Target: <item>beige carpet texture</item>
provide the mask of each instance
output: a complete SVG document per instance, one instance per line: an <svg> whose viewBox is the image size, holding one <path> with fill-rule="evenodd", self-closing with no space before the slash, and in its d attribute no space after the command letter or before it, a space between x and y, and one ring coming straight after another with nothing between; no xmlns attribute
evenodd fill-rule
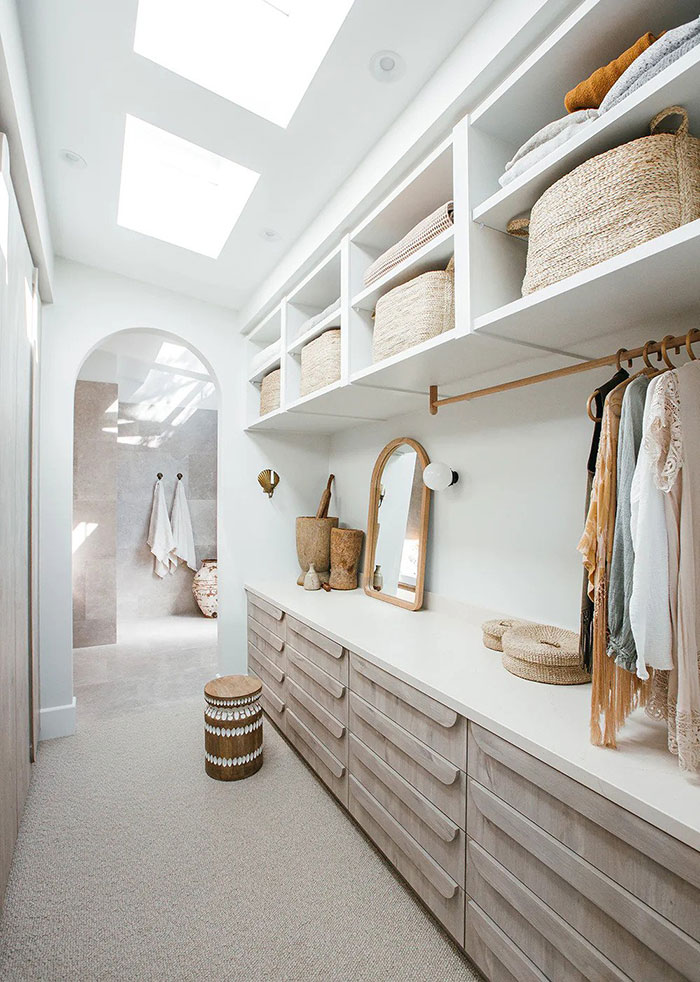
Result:
<svg viewBox="0 0 700 982"><path fill-rule="evenodd" d="M203 764L203 703L192 699L170 706L86 720L75 737L42 743L16 850L0 930L0 978L5 982L162 982L209 982L215 980L414 980L422 982L467 982L481 978L267 720L263 769L248 780L221 784L206 777Z"/></svg>

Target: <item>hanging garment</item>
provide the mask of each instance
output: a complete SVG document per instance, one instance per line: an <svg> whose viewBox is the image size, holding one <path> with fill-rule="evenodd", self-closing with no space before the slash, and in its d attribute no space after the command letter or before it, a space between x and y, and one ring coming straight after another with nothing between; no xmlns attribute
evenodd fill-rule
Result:
<svg viewBox="0 0 700 982"><path fill-rule="evenodd" d="M168 575L175 563L171 556L174 543L170 521L168 514L161 480L157 479L154 487L153 502L147 542L155 558L154 572L162 578Z"/></svg>
<svg viewBox="0 0 700 982"><path fill-rule="evenodd" d="M611 562L616 508L617 450L620 417L625 389L633 381L628 379L616 387L606 398L603 410L599 449L589 511L584 531L578 546L588 575L588 592L594 603L593 628L593 661L590 729L591 743L615 748L617 731L632 710L647 703L648 695L648 683L643 683L633 674L620 669L607 655L607 594L609 567Z"/></svg>
<svg viewBox="0 0 700 982"><path fill-rule="evenodd" d="M608 655L615 660L616 664L630 672L636 670L637 654L629 617L629 602L632 591L634 555L630 530L630 493L642 437L644 409L647 389L650 383L649 375L640 375L630 382L624 393L619 428L617 462L616 512L612 555L609 573L608 602L608 624L609 638L607 648Z"/></svg>
<svg viewBox="0 0 700 982"><path fill-rule="evenodd" d="M637 654L636 673L641 680L649 678L648 667L664 670L672 670L672 631L669 595L669 553L664 492L656 485L654 467L654 445L649 433L654 395L664 375L651 380L646 393L642 439L630 494L630 531L634 555L632 592L629 603L629 618Z"/></svg>
<svg viewBox="0 0 700 982"><path fill-rule="evenodd" d="M605 400L610 392L618 385L629 377L628 372L620 368L611 379L595 391L594 398L595 416L598 421L594 423L592 439L587 466L587 483L584 516L588 515L598 452L600 437L602 416ZM592 669L592 629L594 605L588 594L588 576L584 569L579 639L579 651L582 669L590 673Z"/></svg>
<svg viewBox="0 0 700 982"><path fill-rule="evenodd" d="M171 522L174 542L172 553L175 568L179 560L193 570L197 570L194 539L189 508L182 481L178 478L171 518Z"/></svg>

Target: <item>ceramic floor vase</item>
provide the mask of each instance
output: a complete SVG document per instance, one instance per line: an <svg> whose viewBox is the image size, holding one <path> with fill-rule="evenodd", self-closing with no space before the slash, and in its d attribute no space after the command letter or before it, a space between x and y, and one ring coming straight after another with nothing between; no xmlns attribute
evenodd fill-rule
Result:
<svg viewBox="0 0 700 982"><path fill-rule="evenodd" d="M330 538L332 529L337 528L339 519L335 517L318 518L312 517L297 517L296 522L296 535L297 555L301 571L297 581L298 585L303 586L305 576L312 563L318 575L321 583L328 583L330 578Z"/></svg>
<svg viewBox="0 0 700 982"><path fill-rule="evenodd" d="M194 598L201 612L207 617L215 619L218 615L218 569L216 559L203 560L201 567L194 575L192 589Z"/></svg>
<svg viewBox="0 0 700 982"><path fill-rule="evenodd" d="M358 585L358 570L364 535L363 529L345 529L333 528L330 535L331 563L330 582L331 589L344 590L355 590Z"/></svg>

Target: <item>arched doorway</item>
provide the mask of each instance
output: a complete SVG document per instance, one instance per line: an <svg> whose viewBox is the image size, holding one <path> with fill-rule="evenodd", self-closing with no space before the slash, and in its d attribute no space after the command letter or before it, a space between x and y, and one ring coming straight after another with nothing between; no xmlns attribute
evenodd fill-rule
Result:
<svg viewBox="0 0 700 982"><path fill-rule="evenodd" d="M203 616L193 594L193 578L206 559L208 577L217 558L218 392L213 374L197 351L181 339L160 331L135 329L114 333L95 346L81 365L75 385L73 441L73 485L72 558L74 689L81 719L177 701L200 692L202 682L216 673L217 620ZM185 515L183 542L174 547L165 565L157 561L151 543L154 502L161 502L157 520L163 542L177 498L180 515Z"/></svg>

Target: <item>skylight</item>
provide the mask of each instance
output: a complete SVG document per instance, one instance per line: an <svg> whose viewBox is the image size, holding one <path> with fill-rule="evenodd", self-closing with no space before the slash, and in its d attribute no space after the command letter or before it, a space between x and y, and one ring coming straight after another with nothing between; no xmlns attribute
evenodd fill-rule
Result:
<svg viewBox="0 0 700 982"><path fill-rule="evenodd" d="M135 52L264 118L283 127L288 125L355 0L139 0L134 47Z"/></svg>
<svg viewBox="0 0 700 982"><path fill-rule="evenodd" d="M212 258L218 257L258 180L260 174L128 114L126 119L119 205L117 221L119 225Z"/></svg>

